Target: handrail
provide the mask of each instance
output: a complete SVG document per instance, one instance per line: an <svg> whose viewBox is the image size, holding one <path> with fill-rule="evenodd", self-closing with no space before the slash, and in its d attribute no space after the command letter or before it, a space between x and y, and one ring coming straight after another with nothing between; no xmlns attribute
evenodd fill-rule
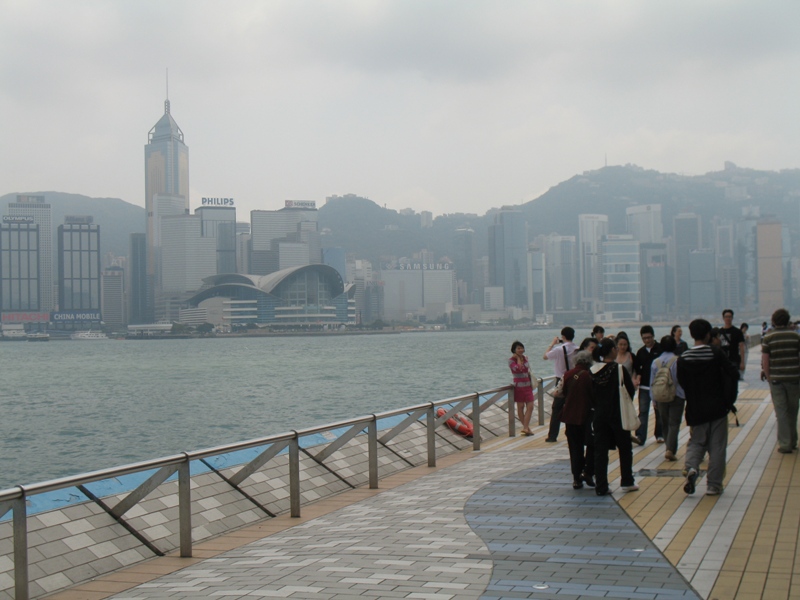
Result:
<svg viewBox="0 0 800 600"><path fill-rule="evenodd" d="M428 466L436 467L436 427L457 412L470 407L474 430L473 449L480 450L481 436L481 413L504 397L508 398L509 436L515 436L515 422L512 384L491 389L302 429L168 456L51 480L0 490L0 518L10 511L13 515L15 599L27 600L29 596L27 527L27 497L75 487L89 499L97 502L134 535L139 535L121 517L165 481L178 479L178 503L180 556L192 557L191 462L240 451L266 447L232 476L223 479L235 488L278 454L288 453L290 515L299 518L301 505L300 472L300 451L324 467L324 460L366 429L368 476L369 488L378 488L378 447L387 447L392 439L414 424L424 424L427 431L424 435ZM113 506L108 506L83 486L91 483L149 471L156 471ZM338 429L347 429L324 449L312 455L300 446L300 439ZM377 433L378 420L407 416L398 424L394 425L379 439ZM543 424L543 393L552 386L550 378L538 379L540 423ZM436 407L450 406L441 418L436 416ZM352 485L340 476L341 481Z"/></svg>

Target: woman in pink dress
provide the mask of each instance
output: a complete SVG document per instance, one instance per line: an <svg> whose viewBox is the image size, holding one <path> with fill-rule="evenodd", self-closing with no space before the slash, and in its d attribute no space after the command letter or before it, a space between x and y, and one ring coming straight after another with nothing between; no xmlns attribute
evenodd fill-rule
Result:
<svg viewBox="0 0 800 600"><path fill-rule="evenodd" d="M534 435L529 426L532 415L534 398L532 383L532 378L528 359L524 354L525 349L523 344L516 340L512 345L511 349L512 355L509 360L509 367L512 373L514 388L514 400L516 404L518 416L522 424L522 428L521 433L526 436Z"/></svg>

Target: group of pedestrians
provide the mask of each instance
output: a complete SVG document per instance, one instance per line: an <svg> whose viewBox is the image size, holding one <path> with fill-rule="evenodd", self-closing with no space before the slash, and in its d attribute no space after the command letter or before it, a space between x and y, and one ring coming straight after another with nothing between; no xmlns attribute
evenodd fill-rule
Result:
<svg viewBox="0 0 800 600"><path fill-rule="evenodd" d="M561 422L565 424L574 488L593 487L598 495L609 494L607 470L610 450L618 449L621 487L625 493L638 490L633 474L632 444L644 445L648 438L648 423L651 406L655 411L655 440L665 446L664 460L678 461L678 436L683 416L691 430L685 458L685 493L694 494L700 465L708 453L707 495L717 495L723 490L728 434L728 418L738 394L738 381L745 369L747 352L745 333L732 324L733 310L725 309L722 314L724 326L716 330L706 319L694 319L688 327L694 346L687 345L680 325L673 326L670 334L656 341L653 326L645 325L640 328L641 347L633 354L628 336L624 331L608 337L601 325L595 326L591 335L576 346L574 329L566 326L547 348L542 358L553 363L557 381L546 442L557 442ZM788 424L779 430L779 452L791 452L797 448L797 422L800 394L800 335L789 329L789 315L775 314L775 333L765 337L763 346L762 376L770 380L777 415ZM529 376L527 386L516 383L527 363L523 348L522 356L509 360L515 380L515 396L525 435L532 435L529 425L533 399L532 383ZM626 428L622 412L632 408L636 414ZM638 396L638 408L628 407L623 402ZM517 353L522 343L516 342L511 354ZM793 357L791 370L787 365L790 353ZM530 402L530 410L519 405Z"/></svg>

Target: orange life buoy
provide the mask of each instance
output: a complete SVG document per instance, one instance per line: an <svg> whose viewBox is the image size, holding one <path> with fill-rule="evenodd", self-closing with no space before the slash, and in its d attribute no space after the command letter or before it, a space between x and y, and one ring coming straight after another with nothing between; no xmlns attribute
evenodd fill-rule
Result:
<svg viewBox="0 0 800 600"><path fill-rule="evenodd" d="M448 428L458 434L469 438L473 437L474 430L472 422L465 417L459 414L458 414L453 417L448 418L445 422ZM442 417L447 411L447 409L440 407L437 411L437 417Z"/></svg>

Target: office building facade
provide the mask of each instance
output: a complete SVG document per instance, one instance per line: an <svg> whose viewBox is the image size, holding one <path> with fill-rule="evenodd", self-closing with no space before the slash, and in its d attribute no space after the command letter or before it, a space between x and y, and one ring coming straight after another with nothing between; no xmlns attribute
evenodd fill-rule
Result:
<svg viewBox="0 0 800 600"><path fill-rule="evenodd" d="M92 222L92 217L66 217L66 222L58 227L58 301L60 311L101 311L100 227Z"/></svg>
<svg viewBox="0 0 800 600"><path fill-rule="evenodd" d="M321 264L322 260L321 246L317 224L318 215L315 201L285 201L285 208L275 211L257 210L251 211L250 269L253 274L264 275L286 268L314 264ZM281 256L282 250L286 255Z"/></svg>
<svg viewBox="0 0 800 600"><path fill-rule="evenodd" d="M33 222L31 217L4 217L0 227L0 309L4 322L8 321L7 313L20 311L43 312L40 290L40 234L39 225Z"/></svg>
<svg viewBox="0 0 800 600"><path fill-rule="evenodd" d="M125 273L123 268L116 266L111 266L103 271L101 277L101 309L104 323L113 328L119 328L127 325L125 294Z"/></svg>
<svg viewBox="0 0 800 600"><path fill-rule="evenodd" d="M700 216L693 213L681 213L674 218L673 225L673 238L675 257L674 262L674 305L677 313L690 316L690 283L689 260L691 252L702 248L702 232Z"/></svg>
<svg viewBox="0 0 800 600"><path fill-rule="evenodd" d="M601 244L603 293L602 302L602 312L596 313L596 321L642 321L640 263L640 243L630 235L609 235L604 237Z"/></svg>
<svg viewBox="0 0 800 600"><path fill-rule="evenodd" d="M127 300L129 324L144 324L153 322L152 315L148 318L147 293L147 241L145 233L134 233L130 236L129 275Z"/></svg>
<svg viewBox="0 0 800 600"><path fill-rule="evenodd" d="M598 312L595 305L602 302L603 293L602 282L601 245L603 237L608 234L608 216L596 214L580 214L578 218L578 227L579 231L578 240L580 287L580 299L583 310L591 312Z"/></svg>
<svg viewBox="0 0 800 600"><path fill-rule="evenodd" d="M527 303L527 251L528 247L527 232L527 226L524 215L521 211L503 209L495 213L493 223L489 228L489 286L503 286L505 306L524 307Z"/></svg>
<svg viewBox="0 0 800 600"><path fill-rule="evenodd" d="M702 315L711 316L719 312L718 307L715 252L711 249L700 249L689 252L689 310L693 317Z"/></svg>
<svg viewBox="0 0 800 600"><path fill-rule="evenodd" d="M147 311L146 320L152 322L154 318L156 295L159 290L159 258L158 245L161 214L189 213L189 151L184 139L184 134L171 115L170 100L164 102L164 114L148 134L148 142L145 146L145 195L147 254Z"/></svg>
<svg viewBox="0 0 800 600"><path fill-rule="evenodd" d="M644 243L661 243L663 240L663 235L662 212L660 204L646 204L626 208L627 228L628 233L632 235L634 240Z"/></svg>
<svg viewBox="0 0 800 600"><path fill-rule="evenodd" d="M8 214L12 217L30 217L33 223L38 224L39 238L39 306L42 311L50 311L55 308L54 287L55 282L52 219L51 205L45 201L45 196L21 195L16 195L16 201L8 204Z"/></svg>
<svg viewBox="0 0 800 600"><path fill-rule="evenodd" d="M667 273L667 245L663 243L656 244L640 244L640 267L642 298L642 308L643 318L649 320L666 317L668 309Z"/></svg>

